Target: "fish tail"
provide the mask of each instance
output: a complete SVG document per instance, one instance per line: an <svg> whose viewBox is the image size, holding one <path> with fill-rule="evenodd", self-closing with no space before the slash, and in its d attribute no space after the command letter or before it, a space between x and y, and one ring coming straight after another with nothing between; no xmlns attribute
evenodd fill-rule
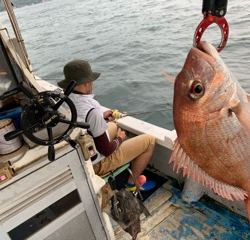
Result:
<svg viewBox="0 0 250 240"><path fill-rule="evenodd" d="M245 199L245 201L247 212L249 223L250 225L250 198L249 197Z"/></svg>

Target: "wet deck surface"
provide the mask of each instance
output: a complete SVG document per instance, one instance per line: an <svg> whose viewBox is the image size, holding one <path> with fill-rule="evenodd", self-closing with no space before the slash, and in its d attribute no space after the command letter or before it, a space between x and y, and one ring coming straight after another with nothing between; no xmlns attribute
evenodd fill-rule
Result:
<svg viewBox="0 0 250 240"><path fill-rule="evenodd" d="M229 240L244 239L250 239L250 228L247 219L231 212L231 211L215 201L205 196L199 202L193 203L186 203L182 201L180 196L181 192L178 188L174 187L174 183L170 180L165 183L152 194L144 203L152 215L146 219L144 215L141 215L141 233L137 235L137 239L149 240L154 239L164 240L171 239L188 239L192 240L209 239L225 239ZM117 240L124 240L131 239L131 236L126 233L117 225L114 226Z"/></svg>

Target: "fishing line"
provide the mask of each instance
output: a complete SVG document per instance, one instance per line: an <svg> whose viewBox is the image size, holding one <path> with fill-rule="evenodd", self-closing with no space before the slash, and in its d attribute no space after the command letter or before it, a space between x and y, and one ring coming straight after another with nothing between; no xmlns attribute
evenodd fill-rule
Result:
<svg viewBox="0 0 250 240"><path fill-rule="evenodd" d="M148 80L125 80L126 83L148 83ZM51 81L60 81L64 78L45 78L41 77L42 80ZM113 83L117 83L120 81L114 80L109 80L110 83L115 82Z"/></svg>
<svg viewBox="0 0 250 240"><path fill-rule="evenodd" d="M165 108L160 108L155 110L147 111L130 112L127 112L127 115L131 116L136 115L147 114L157 112L162 112L168 110L168 109L167 107L171 105L169 103L165 103L163 104L159 104L156 106L161 107L161 106Z"/></svg>
<svg viewBox="0 0 250 240"><path fill-rule="evenodd" d="M133 116L138 115L151 113L158 112L166 111L168 109L164 108L166 109L160 109L151 111L147 111L137 112L128 113L127 112L128 116Z"/></svg>
<svg viewBox="0 0 250 240"><path fill-rule="evenodd" d="M58 81L63 79L61 78L41 78L41 80L46 80L47 81L54 80Z"/></svg>
<svg viewBox="0 0 250 240"><path fill-rule="evenodd" d="M148 114L156 112L162 112L167 110L167 108L161 108L163 109L159 109L150 111L134 112L125 112L121 113L123 117L126 116L135 116L139 115ZM48 81L52 80L56 80L57 81L62 79L58 78L41 78L44 80ZM161 104L165 106L165 105L169 105L167 104ZM116 111L120 112L117 110L116 110Z"/></svg>
<svg viewBox="0 0 250 240"><path fill-rule="evenodd" d="M129 113L125 112L120 112L116 109L111 110L113 111L111 115L110 113L110 117L112 117L116 120L120 118L122 118L128 116L135 116L143 114L147 114L152 113L166 111L167 109L166 108L162 109L159 109L150 111L134 112ZM108 120L108 117L105 119Z"/></svg>

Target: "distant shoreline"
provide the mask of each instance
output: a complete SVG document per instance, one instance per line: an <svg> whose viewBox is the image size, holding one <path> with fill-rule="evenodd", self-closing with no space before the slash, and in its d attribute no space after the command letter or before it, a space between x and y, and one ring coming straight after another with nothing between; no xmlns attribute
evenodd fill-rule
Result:
<svg viewBox="0 0 250 240"><path fill-rule="evenodd" d="M14 6L14 8L18 8L31 5L40 3L42 2L49 1L51 0L12 0L12 2ZM0 11L3 11L4 9L3 4L1 1Z"/></svg>

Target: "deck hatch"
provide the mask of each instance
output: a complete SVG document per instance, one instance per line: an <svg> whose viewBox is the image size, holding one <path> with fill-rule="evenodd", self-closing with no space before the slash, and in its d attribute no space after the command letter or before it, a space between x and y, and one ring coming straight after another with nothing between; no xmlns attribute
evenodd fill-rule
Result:
<svg viewBox="0 0 250 240"><path fill-rule="evenodd" d="M0 38L0 81L1 85L0 90L0 99L3 99L8 96L14 93L18 92L17 87L19 81L14 68L13 69L13 65L10 60L5 47L3 43L1 36ZM21 75L20 72L19 75Z"/></svg>

